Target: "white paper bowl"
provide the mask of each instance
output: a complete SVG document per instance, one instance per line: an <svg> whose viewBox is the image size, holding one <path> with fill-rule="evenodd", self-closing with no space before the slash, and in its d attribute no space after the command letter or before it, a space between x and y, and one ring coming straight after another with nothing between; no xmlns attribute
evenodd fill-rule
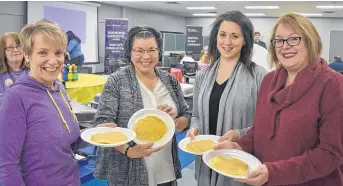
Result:
<svg viewBox="0 0 343 186"><path fill-rule="evenodd" d="M93 128L87 129L81 133L81 138L85 141L93 145L101 147L114 147L118 146L123 145L131 141L136 137L136 133L132 130L125 128L118 127L114 128L108 127L97 127ZM119 143L111 144L104 144L96 143L90 140L92 135L99 133L111 132L113 131L117 131L123 133L126 137L127 135L128 140Z"/></svg>
<svg viewBox="0 0 343 186"><path fill-rule="evenodd" d="M187 137L180 141L179 144L178 143L180 149L188 153L196 155L203 155L204 153L205 152L201 153L197 153L190 151L187 150L186 146L191 142L199 141L204 140L211 140L215 142L216 143L218 143L218 141L220 137L221 136L209 135L197 135L194 140L191 140L190 137ZM210 149L209 151L211 151Z"/></svg>
<svg viewBox="0 0 343 186"><path fill-rule="evenodd" d="M175 123L171 116L165 112L162 111L157 109L141 109L132 115L129 121L128 126L129 129L134 130L134 127L138 120L142 119L148 116L154 116L162 120L167 126L167 132L163 138L153 144L152 148L156 148L161 147L165 145L172 139L175 132ZM135 137L134 142L138 144L144 144L148 142L146 142L136 138Z"/></svg>
<svg viewBox="0 0 343 186"><path fill-rule="evenodd" d="M225 176L233 178L247 178L247 175L243 176L237 176L226 174L214 168L210 165L210 160L215 157L220 156L231 157L236 158L248 164L249 169L248 172L249 172L257 168L262 164L257 158L250 154L239 150L233 149L229 150L223 150L209 151L205 153L204 154L202 158L206 165L212 169L213 170Z"/></svg>

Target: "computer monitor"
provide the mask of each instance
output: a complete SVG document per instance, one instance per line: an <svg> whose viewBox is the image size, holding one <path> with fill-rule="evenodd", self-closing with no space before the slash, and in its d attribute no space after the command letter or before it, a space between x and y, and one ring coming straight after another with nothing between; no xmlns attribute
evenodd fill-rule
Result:
<svg viewBox="0 0 343 186"><path fill-rule="evenodd" d="M170 57L176 57L180 54L177 53L170 53Z"/></svg>
<svg viewBox="0 0 343 186"><path fill-rule="evenodd" d="M179 62L178 58L176 57L168 57L169 65L172 67L176 67L176 64L180 63Z"/></svg>

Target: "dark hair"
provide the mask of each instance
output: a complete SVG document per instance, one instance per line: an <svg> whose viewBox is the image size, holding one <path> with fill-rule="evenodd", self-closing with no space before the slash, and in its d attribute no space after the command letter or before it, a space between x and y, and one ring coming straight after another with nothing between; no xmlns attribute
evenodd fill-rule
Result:
<svg viewBox="0 0 343 186"><path fill-rule="evenodd" d="M260 36L260 32L256 31L254 34L254 35L259 34Z"/></svg>
<svg viewBox="0 0 343 186"><path fill-rule="evenodd" d="M70 40L75 39L80 45L81 41L80 38L77 36L71 31L68 31L66 32L68 40L68 45L70 41Z"/></svg>
<svg viewBox="0 0 343 186"><path fill-rule="evenodd" d="M339 56L335 56L334 59L336 61L341 61L341 57Z"/></svg>
<svg viewBox="0 0 343 186"><path fill-rule="evenodd" d="M253 75L253 68L255 67L255 63L251 61L251 58L253 49L254 37L253 32L254 34L254 28L252 23L246 15L239 11L229 11L218 16L214 23L212 25L212 29L210 33L208 53L208 59L210 59L210 63L212 64L220 58L220 54L217 47L217 37L219 30L219 28L223 21L230 21L235 23L239 25L243 34L245 43L242 47L241 51L240 52L240 57L239 61L243 63L243 65L247 68L249 72Z"/></svg>
<svg viewBox="0 0 343 186"><path fill-rule="evenodd" d="M125 52L124 57L124 61L125 59L127 63L130 63L131 61L131 56L132 46L135 39L140 38L146 39L149 38L155 38L156 41L159 54L159 59L162 55L163 51L162 46L163 48L163 42L162 35L159 31L152 27L146 26L135 26L129 30L126 41L125 40L124 48Z"/></svg>

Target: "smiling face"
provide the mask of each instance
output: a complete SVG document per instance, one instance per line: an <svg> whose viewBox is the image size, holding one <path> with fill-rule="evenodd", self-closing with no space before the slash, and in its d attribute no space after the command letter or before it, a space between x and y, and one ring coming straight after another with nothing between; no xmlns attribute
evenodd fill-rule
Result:
<svg viewBox="0 0 343 186"><path fill-rule="evenodd" d="M233 22L229 21L223 21L220 26L219 29L217 37L217 47L221 55L221 58L228 59L226 60L231 60L239 57L242 48L245 43L243 34L239 25Z"/></svg>
<svg viewBox="0 0 343 186"><path fill-rule="evenodd" d="M21 44L16 43L16 42L13 37L8 37L5 42L5 53L7 61L7 62L11 68L11 66L12 63L20 63L20 65L21 65L23 58L23 51L20 45Z"/></svg>
<svg viewBox="0 0 343 186"><path fill-rule="evenodd" d="M32 50L29 54L25 53L25 57L30 63L30 76L34 78L39 82L44 84L52 89L54 82L57 78L60 73L64 63L64 47L60 44L49 39L40 34L38 34L33 37L33 43Z"/></svg>
<svg viewBox="0 0 343 186"><path fill-rule="evenodd" d="M153 72L155 66L157 65L158 61L158 49L156 40L152 37L148 37L150 38L136 38L133 42L132 46L131 59L135 67L136 71L137 71L142 74L145 74Z"/></svg>
<svg viewBox="0 0 343 186"><path fill-rule="evenodd" d="M287 42L284 42L283 46L278 48L276 46L275 49L276 55L281 65L288 70L297 71L301 70L309 64L309 54L304 39L301 39L299 44L296 46L289 46ZM301 34L296 32L290 25L286 24L280 24L277 28L275 34L275 38L273 39L287 39L289 38L303 37ZM288 41L292 43L291 39Z"/></svg>

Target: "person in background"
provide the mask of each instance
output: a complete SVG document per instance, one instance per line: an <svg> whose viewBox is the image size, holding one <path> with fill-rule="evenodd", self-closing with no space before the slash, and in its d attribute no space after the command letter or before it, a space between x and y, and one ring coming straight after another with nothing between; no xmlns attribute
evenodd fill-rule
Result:
<svg viewBox="0 0 343 186"><path fill-rule="evenodd" d="M184 57L186 55L183 53L182 53L178 55L177 58L179 62L179 64Z"/></svg>
<svg viewBox="0 0 343 186"><path fill-rule="evenodd" d="M260 32L255 32L254 35L254 43L255 43L261 46L266 49L267 49L266 43L260 40L261 36Z"/></svg>
<svg viewBox="0 0 343 186"><path fill-rule="evenodd" d="M188 132L188 136L192 138L198 134L222 136L220 141L223 141L232 136L238 136L233 141L237 140L240 135L245 135L246 131L252 126L255 110L255 106L260 85L267 71L250 60L253 49L253 25L247 16L238 11L230 11L220 15L215 21L210 34L208 56L211 60L211 65L200 71L196 75L193 96L193 115L191 123L191 128ZM238 186L243 184L236 182L232 179L219 174L209 168L202 160L201 156L196 156L195 171L198 186Z"/></svg>
<svg viewBox="0 0 343 186"><path fill-rule="evenodd" d="M191 57L184 54L183 55L183 56L181 60L180 59L180 64L183 64L183 61L191 62L195 62L195 60Z"/></svg>
<svg viewBox="0 0 343 186"><path fill-rule="evenodd" d="M207 63L208 49L209 48L206 49L203 51L200 59L201 63L206 64Z"/></svg>
<svg viewBox="0 0 343 186"><path fill-rule="evenodd" d="M265 68L269 73L272 69L269 64L270 64L268 58L268 50L259 45L255 43L254 42L253 51L253 52L251 60L257 64L264 68Z"/></svg>
<svg viewBox="0 0 343 186"><path fill-rule="evenodd" d="M204 45L203 50L202 49L200 55L201 53L201 57L202 56L206 50L207 52L208 50L208 46L205 46Z"/></svg>
<svg viewBox="0 0 343 186"><path fill-rule="evenodd" d="M21 75L27 75L29 71L28 66L25 62L25 61L22 48L20 42L19 38L19 34L14 32L8 32L3 35L0 39L0 99L2 95Z"/></svg>
<svg viewBox="0 0 343 186"><path fill-rule="evenodd" d="M243 150L256 156L263 164L255 170L250 172L247 179L236 179L238 181L252 185L265 185L269 186L276 185L311 186L334 186L343 185L343 85L343 76L329 68L327 63L324 59L320 58L322 50L322 42L316 28L309 19L299 14L289 13L279 18L274 26L272 34L272 46L269 50L271 57L271 61L278 69L269 73L264 79L262 83L256 107L256 112L253 126L246 135L241 137L236 143L228 141L222 144L222 148L233 148Z"/></svg>
<svg viewBox="0 0 343 186"><path fill-rule="evenodd" d="M84 56L81 50L81 42L80 38L75 35L72 31L68 31L66 32L68 39L67 47L67 51L69 54L70 60L78 61L79 66L83 66L82 65L84 62Z"/></svg>
<svg viewBox="0 0 343 186"><path fill-rule="evenodd" d="M135 112L144 108L156 108L164 111L171 115L175 120L175 125L176 131L182 131L188 128L191 118L191 114L185 101L180 85L175 77L169 73L155 67L158 63L159 56L163 53L162 47L163 42L161 33L154 28L145 26L135 26L129 30L127 39L124 46L125 50L125 58L129 64L127 67L121 69L110 75L102 93L97 112L95 116L95 125L101 123L115 123L120 127L127 128L128 122L130 118ZM176 136L174 135L171 141L167 143L165 147L152 149L152 143L142 144L137 144L131 143L115 148L100 148L98 154L94 176L108 181L109 186L177 186L177 179L181 178L181 167L178 155Z"/></svg>
<svg viewBox="0 0 343 186"><path fill-rule="evenodd" d="M343 73L343 63L340 56L335 56L334 58L334 62L330 63L329 66L329 67L338 72Z"/></svg>

